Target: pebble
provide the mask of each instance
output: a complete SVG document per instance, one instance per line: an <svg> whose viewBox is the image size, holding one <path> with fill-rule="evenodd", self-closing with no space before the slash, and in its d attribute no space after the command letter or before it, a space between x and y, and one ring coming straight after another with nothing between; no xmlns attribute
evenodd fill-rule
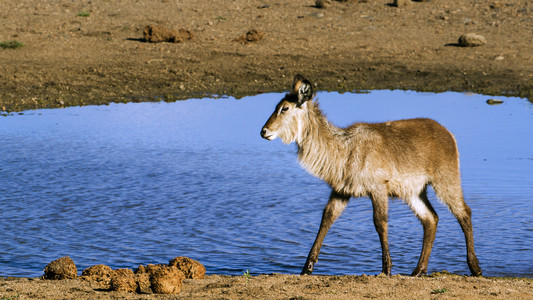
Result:
<svg viewBox="0 0 533 300"><path fill-rule="evenodd" d="M461 35L458 40L458 44L463 47L473 47L480 46L486 44L486 40L483 36L473 33L467 33L462 35Z"/></svg>
<svg viewBox="0 0 533 300"><path fill-rule="evenodd" d="M494 98L491 98L486 101L487 104L491 105L495 105L502 104L503 102L503 100Z"/></svg>

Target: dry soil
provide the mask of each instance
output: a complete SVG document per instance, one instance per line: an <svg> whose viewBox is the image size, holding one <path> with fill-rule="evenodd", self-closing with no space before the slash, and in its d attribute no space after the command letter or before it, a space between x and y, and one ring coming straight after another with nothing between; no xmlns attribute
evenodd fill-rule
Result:
<svg viewBox="0 0 533 300"><path fill-rule="evenodd" d="M0 6L0 42L18 41L24 46L14 49L0 49L0 110L13 111L28 109L117 102L174 100L207 95L229 95L237 97L264 92L278 92L287 90L294 75L299 72L314 82L319 90L351 91L377 89L411 89L421 91L469 91L495 95L511 94L533 99L533 2L525 0L437 0L418 2L403 1L411 4L399 8L392 6L392 0L370 0L334 1L325 9L316 8L314 0L235 0L207 1L145 0L141 1L105 0L78 1L2 0ZM148 25L158 25L174 30L184 29L192 33L194 38L177 43L147 43L143 37L143 30ZM477 47L458 47L458 37L470 32L484 36L487 44ZM250 41L241 39L253 29L261 34L261 38Z"/></svg>

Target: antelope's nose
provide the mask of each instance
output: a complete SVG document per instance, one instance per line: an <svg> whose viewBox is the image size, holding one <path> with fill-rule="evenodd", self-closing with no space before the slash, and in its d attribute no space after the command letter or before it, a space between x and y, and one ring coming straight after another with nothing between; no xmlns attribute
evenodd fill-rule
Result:
<svg viewBox="0 0 533 300"><path fill-rule="evenodd" d="M260 134L262 135L260 136L266 139L269 139L271 135L270 131L267 129L263 127Z"/></svg>

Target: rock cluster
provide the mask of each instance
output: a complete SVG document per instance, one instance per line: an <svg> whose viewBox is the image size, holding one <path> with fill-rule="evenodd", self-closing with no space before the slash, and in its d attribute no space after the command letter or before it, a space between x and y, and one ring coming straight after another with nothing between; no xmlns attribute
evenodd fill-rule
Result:
<svg viewBox="0 0 533 300"><path fill-rule="evenodd" d="M159 264L157 265L149 264L145 266L141 265L134 271L130 269L120 269L114 270L110 267L102 264L92 266L82 271L81 279L86 280L94 284L99 288L108 290L147 294L175 294L180 293L182 282L185 278L194 279L202 279L205 275L205 267L198 261L185 257L176 257L167 264ZM52 262L46 266L44 279L72 279L77 277L77 270L73 261L68 257L63 257Z"/></svg>

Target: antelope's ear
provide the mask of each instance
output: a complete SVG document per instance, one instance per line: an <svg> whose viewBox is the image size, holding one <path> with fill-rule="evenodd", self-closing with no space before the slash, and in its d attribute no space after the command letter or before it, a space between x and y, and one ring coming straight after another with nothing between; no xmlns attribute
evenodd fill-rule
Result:
<svg viewBox="0 0 533 300"><path fill-rule="evenodd" d="M296 94L297 94L298 102L298 106L299 106L304 103L304 102L312 99L313 93L312 84L306 79L302 76L298 74L298 75L295 76L293 83L292 92Z"/></svg>
<svg viewBox="0 0 533 300"><path fill-rule="evenodd" d="M303 103L312 99L313 93L312 85L308 80L304 80L300 85L298 89L298 106L302 105Z"/></svg>
<svg viewBox="0 0 533 300"><path fill-rule="evenodd" d="M292 86L292 93L298 93L299 88L302 82L304 82L306 80L302 75L298 74L296 75L295 75Z"/></svg>

